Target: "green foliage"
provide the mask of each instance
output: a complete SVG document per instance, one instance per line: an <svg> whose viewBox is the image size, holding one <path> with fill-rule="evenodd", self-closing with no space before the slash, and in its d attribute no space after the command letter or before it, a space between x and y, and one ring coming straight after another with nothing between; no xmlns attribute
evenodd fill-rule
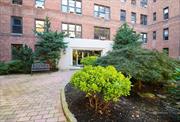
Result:
<svg viewBox="0 0 180 122"><path fill-rule="evenodd" d="M177 81L180 81L180 68L176 68L176 70L174 74L173 75L173 79Z"/></svg>
<svg viewBox="0 0 180 122"><path fill-rule="evenodd" d="M130 44L134 45L138 45L141 44L137 41L140 39L140 35L135 33L135 32L132 27L131 29L126 22L125 24L122 25L117 32L115 36L114 41L113 49L118 49L124 47L122 46L126 46Z"/></svg>
<svg viewBox="0 0 180 122"><path fill-rule="evenodd" d="M16 60L20 60L23 66L23 73L29 73L31 69L31 66L33 62L33 52L31 48L26 45L22 45L24 46L20 47L20 49L18 49L14 48L12 54L13 52L14 58ZM12 62L16 62L17 61L12 61Z"/></svg>
<svg viewBox="0 0 180 122"><path fill-rule="evenodd" d="M18 60L13 60L11 61L10 61L6 63L0 63L0 75L3 75L15 73L24 73L24 66L22 61Z"/></svg>
<svg viewBox="0 0 180 122"><path fill-rule="evenodd" d="M42 61L45 62L49 63L52 69L56 69L60 58L61 51L64 50L67 46L65 42L64 41L64 37L65 37L64 33L60 32L60 33L56 31L55 32L51 31L51 25L50 21L48 17L46 17L45 24L44 32L35 32L38 38L36 53L36 58L37 58Z"/></svg>
<svg viewBox="0 0 180 122"><path fill-rule="evenodd" d="M160 53L156 51L151 51L144 49L133 47L125 47L125 48L114 50L107 55L97 60L96 64L99 65L105 66L112 65L114 66L120 71L124 74L129 75L129 74L135 79L138 81L142 81L154 84L155 83L167 82L172 76L174 72L175 67L178 65L175 60L172 59L168 57L164 54Z"/></svg>
<svg viewBox="0 0 180 122"><path fill-rule="evenodd" d="M139 88L141 88L141 82L149 84L151 84L166 83L172 76L175 69L175 67L180 67L180 65L179 61L174 60L170 58L164 54L156 51L152 51L145 49L144 49L138 44L139 36L140 35L135 34L133 30L126 24L120 28L115 37L115 42L113 48L113 50L107 54L107 56L102 57L97 60L96 64L98 65L105 66L112 65L115 67L124 74L127 75L131 75L135 81L139 81L136 83L139 84Z"/></svg>
<svg viewBox="0 0 180 122"><path fill-rule="evenodd" d="M8 64L7 66L4 62L0 62L0 75L3 75L8 74Z"/></svg>
<svg viewBox="0 0 180 122"><path fill-rule="evenodd" d="M6 64L8 67L8 74L17 73L23 73L24 71L24 63L20 60L13 60L6 63Z"/></svg>
<svg viewBox="0 0 180 122"><path fill-rule="evenodd" d="M122 73L117 71L113 66L103 67L99 66L95 67L89 66L87 66L83 69L75 73L72 78L70 83L75 87L84 92L85 92L87 97L91 98L95 98L95 101L102 102L104 101L106 103L113 101L114 102L118 101L120 96L126 96L130 95L131 86L130 77L125 77ZM103 101L99 101L100 97L102 97ZM97 105L96 108L97 110Z"/></svg>
<svg viewBox="0 0 180 122"><path fill-rule="evenodd" d="M89 56L87 57L86 57L82 59L81 60L81 64L85 65L83 66L90 65L94 65L97 59L97 56Z"/></svg>

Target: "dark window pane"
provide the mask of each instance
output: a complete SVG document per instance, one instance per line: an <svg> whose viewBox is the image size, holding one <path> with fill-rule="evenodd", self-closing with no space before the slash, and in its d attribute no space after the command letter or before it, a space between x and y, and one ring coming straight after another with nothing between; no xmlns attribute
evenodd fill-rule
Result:
<svg viewBox="0 0 180 122"><path fill-rule="evenodd" d="M17 4L22 5L22 0L12 0L13 5L14 4Z"/></svg>
<svg viewBox="0 0 180 122"><path fill-rule="evenodd" d="M99 27L95 27L94 30L94 37L95 39L106 40L110 40L110 29L108 28Z"/></svg>
<svg viewBox="0 0 180 122"><path fill-rule="evenodd" d="M12 31L10 32L14 33L21 34L23 33L22 24L22 18L20 17L14 17L14 15L11 19L12 23Z"/></svg>

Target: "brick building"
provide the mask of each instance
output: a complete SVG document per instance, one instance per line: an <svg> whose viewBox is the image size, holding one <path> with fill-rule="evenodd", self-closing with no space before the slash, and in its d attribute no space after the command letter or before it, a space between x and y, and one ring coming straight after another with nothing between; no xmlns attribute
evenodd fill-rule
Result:
<svg viewBox="0 0 180 122"><path fill-rule="evenodd" d="M65 31L63 32L68 33L71 41L76 40L86 41L87 45L84 44L90 51L88 55L97 51L97 50L93 50L88 47L89 41L93 46L92 41L101 41L97 44L110 44L113 42L107 40L113 40L113 36L115 35L118 28L125 22L132 26L138 33L141 33L143 42L144 42L143 46L150 49L156 49L160 51L166 51L172 57L176 58L180 56L180 0L121 0L53 0L0 0L0 60L3 61L11 60L12 57L11 52L12 47L17 47L22 44L26 44L33 49L35 48L36 40L33 30L43 31L42 25L44 24L44 20L47 15L50 19L52 24L52 30ZM72 60L71 66L75 63L74 58L74 54L78 52L73 49L71 54ZM86 50L82 46L78 48L83 49L77 53L82 53L82 50ZM103 49L97 46L98 50ZM87 55L84 51L82 55ZM105 52L109 49L108 47ZM91 47L94 49L96 47Z"/></svg>

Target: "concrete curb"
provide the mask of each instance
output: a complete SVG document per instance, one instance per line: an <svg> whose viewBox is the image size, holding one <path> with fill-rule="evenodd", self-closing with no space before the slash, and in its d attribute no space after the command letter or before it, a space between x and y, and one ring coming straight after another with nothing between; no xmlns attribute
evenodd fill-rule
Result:
<svg viewBox="0 0 180 122"><path fill-rule="evenodd" d="M68 122L77 122L77 120L74 116L70 111L68 107L68 105L66 101L65 92L63 87L60 91L60 95L62 107L64 113Z"/></svg>

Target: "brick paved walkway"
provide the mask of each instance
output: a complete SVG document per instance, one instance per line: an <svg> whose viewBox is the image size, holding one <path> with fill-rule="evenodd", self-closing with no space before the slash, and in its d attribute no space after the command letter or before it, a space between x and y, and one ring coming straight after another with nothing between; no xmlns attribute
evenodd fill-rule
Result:
<svg viewBox="0 0 180 122"><path fill-rule="evenodd" d="M59 72L61 71L53 73L37 74L36 74L32 76L30 75L16 75L4 76L0 76L0 122L14 122L18 121L29 122L66 122L65 117L62 111L60 100L60 88L66 84L69 80L71 76L73 73L73 71L69 71Z"/></svg>

